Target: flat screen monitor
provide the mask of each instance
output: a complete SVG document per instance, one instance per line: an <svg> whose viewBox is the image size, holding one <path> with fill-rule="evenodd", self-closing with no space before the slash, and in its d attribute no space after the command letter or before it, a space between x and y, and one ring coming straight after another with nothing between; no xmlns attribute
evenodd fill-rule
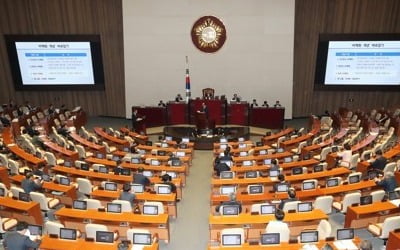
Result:
<svg viewBox="0 0 400 250"><path fill-rule="evenodd" d="M87 210L87 202L83 200L74 200L73 203L73 208L76 209L83 210Z"/></svg>
<svg viewBox="0 0 400 250"><path fill-rule="evenodd" d="M220 138L220 143L227 143L228 142L226 138Z"/></svg>
<svg viewBox="0 0 400 250"><path fill-rule="evenodd" d="M244 142L245 140L243 137L239 137L238 140L240 142Z"/></svg>
<svg viewBox="0 0 400 250"><path fill-rule="evenodd" d="M131 161L131 163L136 164L140 164L141 160L140 158L132 158Z"/></svg>
<svg viewBox="0 0 400 250"><path fill-rule="evenodd" d="M176 172L166 172L166 174L167 174L173 179L178 178L178 176Z"/></svg>
<svg viewBox="0 0 400 250"><path fill-rule="evenodd" d="M263 193L264 189L263 191L263 186L261 185L249 185L249 194L259 194Z"/></svg>
<svg viewBox="0 0 400 250"><path fill-rule="evenodd" d="M271 136L272 134L272 132L271 131L267 131L266 134L266 136Z"/></svg>
<svg viewBox="0 0 400 250"><path fill-rule="evenodd" d="M113 232L103 231L96 231L96 242L109 243L113 243L114 241L114 234Z"/></svg>
<svg viewBox="0 0 400 250"><path fill-rule="evenodd" d="M172 139L172 136L165 136L165 141L172 141L173 137Z"/></svg>
<svg viewBox="0 0 400 250"><path fill-rule="evenodd" d="M160 160L159 162L157 159L153 159L150 161L150 165L157 166L161 165L160 164Z"/></svg>
<svg viewBox="0 0 400 250"><path fill-rule="evenodd" d="M175 159L171 161L171 165L175 167L181 166L182 164L180 160L179 159Z"/></svg>
<svg viewBox="0 0 400 250"><path fill-rule="evenodd" d="M121 213L122 210L121 205L122 204L112 203L107 203L107 212L116 213Z"/></svg>
<svg viewBox="0 0 400 250"><path fill-rule="evenodd" d="M144 191L144 186L140 184L131 184L131 191L135 193L143 193Z"/></svg>
<svg viewBox="0 0 400 250"><path fill-rule="evenodd" d="M60 177L60 179L59 180L61 185L64 185L69 186L70 184L70 179L67 177Z"/></svg>
<svg viewBox="0 0 400 250"><path fill-rule="evenodd" d="M271 163L271 159L264 159L264 164L266 165L270 165Z"/></svg>
<svg viewBox="0 0 400 250"><path fill-rule="evenodd" d="M105 174L109 173L109 171L108 167L104 166L99 166L98 172L99 171L101 173L105 173Z"/></svg>
<svg viewBox="0 0 400 250"><path fill-rule="evenodd" d="M148 170L144 170L143 173L144 176L148 177L152 177L153 176L153 172Z"/></svg>
<svg viewBox="0 0 400 250"><path fill-rule="evenodd" d="M166 155L166 151L162 150L158 150L157 153L157 155L161 156L165 156Z"/></svg>
<svg viewBox="0 0 400 250"><path fill-rule="evenodd" d="M184 142L183 142L179 144L179 148L182 149L187 149L188 148L188 144Z"/></svg>
<svg viewBox="0 0 400 250"><path fill-rule="evenodd" d="M311 190L316 188L315 184L317 184L313 181L304 181L302 184L302 189L305 190Z"/></svg>
<svg viewBox="0 0 400 250"><path fill-rule="evenodd" d="M246 144L244 143L239 143L238 148L246 148Z"/></svg>
<svg viewBox="0 0 400 250"><path fill-rule="evenodd" d="M143 214L146 215L157 215L158 213L158 206L152 205L143 205Z"/></svg>
<svg viewBox="0 0 400 250"><path fill-rule="evenodd" d="M147 146L152 146L153 145L152 141L146 141L145 144Z"/></svg>
<svg viewBox="0 0 400 250"><path fill-rule="evenodd" d="M303 155L303 160L309 160L311 158L310 154L307 154Z"/></svg>
<svg viewBox="0 0 400 250"><path fill-rule="evenodd" d="M318 90L339 90L356 91L367 90L372 91L383 90L398 91L400 84L400 74L397 73L400 66L399 54L400 48L400 34L383 34L365 33L363 34L320 34L317 56L315 75L315 83L314 88Z"/></svg>
<svg viewBox="0 0 400 250"><path fill-rule="evenodd" d="M42 226L38 225L28 225L28 227L30 235L39 236L43 235L42 234Z"/></svg>
<svg viewBox="0 0 400 250"><path fill-rule="evenodd" d="M287 184L283 183L279 183L281 184L277 184L276 187L276 191L279 192L287 192L289 188Z"/></svg>
<svg viewBox="0 0 400 250"><path fill-rule="evenodd" d="M264 150L261 150L259 151L259 155L266 155L267 153L267 151L263 149Z"/></svg>
<svg viewBox="0 0 400 250"><path fill-rule="evenodd" d="M240 246L241 244L241 234L223 234L222 237L222 245L225 246Z"/></svg>
<svg viewBox="0 0 400 250"><path fill-rule="evenodd" d="M314 172L322 172L324 170L323 165L318 165L314 166Z"/></svg>
<svg viewBox="0 0 400 250"><path fill-rule="evenodd" d="M339 185L339 180L336 178L331 178L327 180L326 183L327 187L334 187Z"/></svg>
<svg viewBox="0 0 400 250"><path fill-rule="evenodd" d="M246 156L249 154L245 151L241 151L240 153L239 151L239 156Z"/></svg>
<svg viewBox="0 0 400 250"><path fill-rule="evenodd" d="M303 243L309 243L318 242L318 231L308 231L304 232L301 232L300 235L300 242Z"/></svg>
<svg viewBox="0 0 400 250"><path fill-rule="evenodd" d="M60 234L59 232L60 238L60 239L69 240L76 240L77 236L77 231L75 229L67 228L60 228Z"/></svg>
<svg viewBox="0 0 400 250"><path fill-rule="evenodd" d="M245 160L244 162L243 160L243 166L252 166L253 164L253 162L249 160Z"/></svg>
<svg viewBox="0 0 400 250"><path fill-rule="evenodd" d="M399 192L393 191L391 192L389 192L388 195L389 200L393 200L400 199L400 195Z"/></svg>
<svg viewBox="0 0 400 250"><path fill-rule="evenodd" d="M270 170L269 173L269 177L277 177L280 173L280 171L278 170Z"/></svg>
<svg viewBox="0 0 400 250"><path fill-rule="evenodd" d="M378 176L378 173L374 170L370 170L372 171L368 171L368 177L371 181L372 180Z"/></svg>
<svg viewBox="0 0 400 250"><path fill-rule="evenodd" d="M96 156L96 158L101 159L105 158L103 157L105 156L101 153L97 153Z"/></svg>
<svg viewBox="0 0 400 250"><path fill-rule="evenodd" d="M125 152L130 152L130 148L128 147L124 147L123 150Z"/></svg>
<svg viewBox="0 0 400 250"><path fill-rule="evenodd" d="M171 193L171 189L169 185L161 185L157 187L157 193L160 194L169 194Z"/></svg>
<svg viewBox="0 0 400 250"><path fill-rule="evenodd" d="M115 155L113 156L112 157L112 161L119 161L120 159L120 157Z"/></svg>
<svg viewBox="0 0 400 250"><path fill-rule="evenodd" d="M131 243L138 245L151 245L152 243L151 234L147 233L133 233L133 242Z"/></svg>
<svg viewBox="0 0 400 250"><path fill-rule="evenodd" d="M354 229L352 228L345 228L343 229L337 229L337 235L336 239L339 240L350 240L354 238Z"/></svg>
<svg viewBox="0 0 400 250"><path fill-rule="evenodd" d="M350 176L348 181L350 185L351 184L360 182L360 176L358 175L352 175L354 176Z"/></svg>
<svg viewBox="0 0 400 250"><path fill-rule="evenodd" d="M220 149L226 150L224 149L226 149L228 145L226 144L220 144Z"/></svg>
<svg viewBox="0 0 400 250"><path fill-rule="evenodd" d="M188 137L184 137L184 139L183 137L181 142L184 143L189 143L190 141Z"/></svg>
<svg viewBox="0 0 400 250"><path fill-rule="evenodd" d="M235 174L231 171L223 171L221 172L220 173L220 179L233 179L234 175Z"/></svg>
<svg viewBox="0 0 400 250"><path fill-rule="evenodd" d="M276 207L273 205L261 205L260 210L261 214L275 214Z"/></svg>
<svg viewBox="0 0 400 250"><path fill-rule="evenodd" d="M220 194L223 195L228 195L232 193L236 193L236 187L234 186L222 186L220 189Z"/></svg>
<svg viewBox="0 0 400 250"><path fill-rule="evenodd" d="M5 189L4 188L0 188L0 197L4 197L6 194L5 193Z"/></svg>
<svg viewBox="0 0 400 250"><path fill-rule="evenodd" d="M239 213L239 206L235 205L223 205L222 208L222 215L238 215Z"/></svg>
<svg viewBox="0 0 400 250"><path fill-rule="evenodd" d="M104 189L108 191L116 191L117 189L117 184L112 182L106 182L104 186Z"/></svg>
<svg viewBox="0 0 400 250"><path fill-rule="evenodd" d="M262 147L264 145L263 142L259 141L257 142L256 143L257 148L258 147Z"/></svg>
<svg viewBox="0 0 400 250"><path fill-rule="evenodd" d="M292 169L292 174L294 175L298 175L303 173L303 171L302 167L296 167Z"/></svg>
<svg viewBox="0 0 400 250"><path fill-rule="evenodd" d="M360 205L367 205L372 204L372 197L371 195L367 195L365 196L361 196L360 199Z"/></svg>
<svg viewBox="0 0 400 250"><path fill-rule="evenodd" d="M163 148L167 148L168 147L168 143L161 143L161 147Z"/></svg>
<svg viewBox="0 0 400 250"><path fill-rule="evenodd" d="M247 171L249 172L245 172L245 178L257 178L258 176L258 172L256 171Z"/></svg>
<svg viewBox="0 0 400 250"><path fill-rule="evenodd" d="M130 176L131 174L131 170L127 168L122 168L121 171L121 175Z"/></svg>
<svg viewBox="0 0 400 250"><path fill-rule="evenodd" d="M176 154L177 157L183 157L187 154L183 151L177 151Z"/></svg>
<svg viewBox="0 0 400 250"><path fill-rule="evenodd" d="M18 199L21 201L28 202L30 201L30 195L28 193L20 192L19 191L19 195Z"/></svg>
<svg viewBox="0 0 400 250"><path fill-rule="evenodd" d="M232 161L222 161L219 163L224 163L225 164L229 167L232 167Z"/></svg>
<svg viewBox="0 0 400 250"><path fill-rule="evenodd" d="M261 234L261 245L269 245L280 244L280 233L263 233L265 234Z"/></svg>
<svg viewBox="0 0 400 250"><path fill-rule="evenodd" d="M300 212L308 212L312 211L312 202L300 202L302 203L298 203L297 206L297 211Z"/></svg>
<svg viewBox="0 0 400 250"><path fill-rule="evenodd" d="M68 161L64 161L64 166L67 167L71 167L72 166L72 162Z"/></svg>
<svg viewBox="0 0 400 250"><path fill-rule="evenodd" d="M25 34L21 35L6 35L5 38L14 84L15 90L33 90L40 91L44 89L49 90L104 90L104 74L103 70L100 35L64 35L58 34L38 35Z"/></svg>
<svg viewBox="0 0 400 250"><path fill-rule="evenodd" d="M35 156L38 158L42 158L42 153L38 151L36 151Z"/></svg>
<svg viewBox="0 0 400 250"><path fill-rule="evenodd" d="M81 170L83 170L88 171L89 169L89 164L85 163L83 163L79 166L81 166Z"/></svg>
<svg viewBox="0 0 400 250"><path fill-rule="evenodd" d="M51 181L51 177L49 175L45 174L42 175L42 180L46 182L50 182Z"/></svg>
<svg viewBox="0 0 400 250"><path fill-rule="evenodd" d="M284 152L284 148L277 148L276 151L277 153L281 153Z"/></svg>
<svg viewBox="0 0 400 250"><path fill-rule="evenodd" d="M292 158L290 157L285 157L284 159L284 163L287 163L292 162Z"/></svg>

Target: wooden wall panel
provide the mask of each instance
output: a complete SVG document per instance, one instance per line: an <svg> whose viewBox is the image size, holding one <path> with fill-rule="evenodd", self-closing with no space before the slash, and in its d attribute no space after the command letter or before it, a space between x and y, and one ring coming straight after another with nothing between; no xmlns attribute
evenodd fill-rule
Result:
<svg viewBox="0 0 400 250"><path fill-rule="evenodd" d="M400 107L400 93L392 91L391 92L379 91L350 91L346 92L334 91L313 91L315 66L318 41L318 35L321 33L400 33L400 1L394 0L296 0L295 13L295 31L294 66L293 117L299 117L306 116L310 114L322 114L326 110L336 110L341 106L346 106L353 109L361 109L368 110L373 108L388 107Z"/></svg>
<svg viewBox="0 0 400 250"><path fill-rule="evenodd" d="M0 46L0 87L0 103L6 102L10 99L14 99L17 103L21 103L25 100L29 100L32 104L44 106L53 103L58 106L64 103L72 109L75 105L80 105L91 115L102 115L123 117L125 113L125 98L123 52L122 0L14 0L12 1L0 1L0 37L1 41ZM105 79L105 91L15 91L12 83L12 79L8 63L8 57L4 42L3 34L99 34L101 38L102 53Z"/></svg>

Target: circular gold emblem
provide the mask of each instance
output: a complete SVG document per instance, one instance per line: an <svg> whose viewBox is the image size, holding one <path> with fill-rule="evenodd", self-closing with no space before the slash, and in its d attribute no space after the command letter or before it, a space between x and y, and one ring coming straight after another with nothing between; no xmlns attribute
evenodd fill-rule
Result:
<svg viewBox="0 0 400 250"><path fill-rule="evenodd" d="M217 18L213 16L204 16L197 20L194 24L192 28L191 33L192 40L195 46L200 50L207 53L212 53L218 51L223 45L226 39L226 30L224 24Z"/></svg>

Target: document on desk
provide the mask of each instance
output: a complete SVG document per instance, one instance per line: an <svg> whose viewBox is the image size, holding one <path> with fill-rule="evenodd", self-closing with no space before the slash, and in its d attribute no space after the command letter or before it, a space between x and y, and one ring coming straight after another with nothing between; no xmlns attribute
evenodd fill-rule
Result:
<svg viewBox="0 0 400 250"><path fill-rule="evenodd" d="M339 250L356 250L359 248L354 244L353 240L339 240L334 242L335 247Z"/></svg>

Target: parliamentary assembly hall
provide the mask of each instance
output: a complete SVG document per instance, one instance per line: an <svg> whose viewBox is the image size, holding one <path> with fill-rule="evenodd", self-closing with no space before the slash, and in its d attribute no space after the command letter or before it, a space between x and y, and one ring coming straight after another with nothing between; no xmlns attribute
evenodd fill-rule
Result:
<svg viewBox="0 0 400 250"><path fill-rule="evenodd" d="M57 250L93 249L104 250L181 250L358 249L367 250L400 250L400 0L46 0L0 0L0 250L52 249Z"/></svg>

